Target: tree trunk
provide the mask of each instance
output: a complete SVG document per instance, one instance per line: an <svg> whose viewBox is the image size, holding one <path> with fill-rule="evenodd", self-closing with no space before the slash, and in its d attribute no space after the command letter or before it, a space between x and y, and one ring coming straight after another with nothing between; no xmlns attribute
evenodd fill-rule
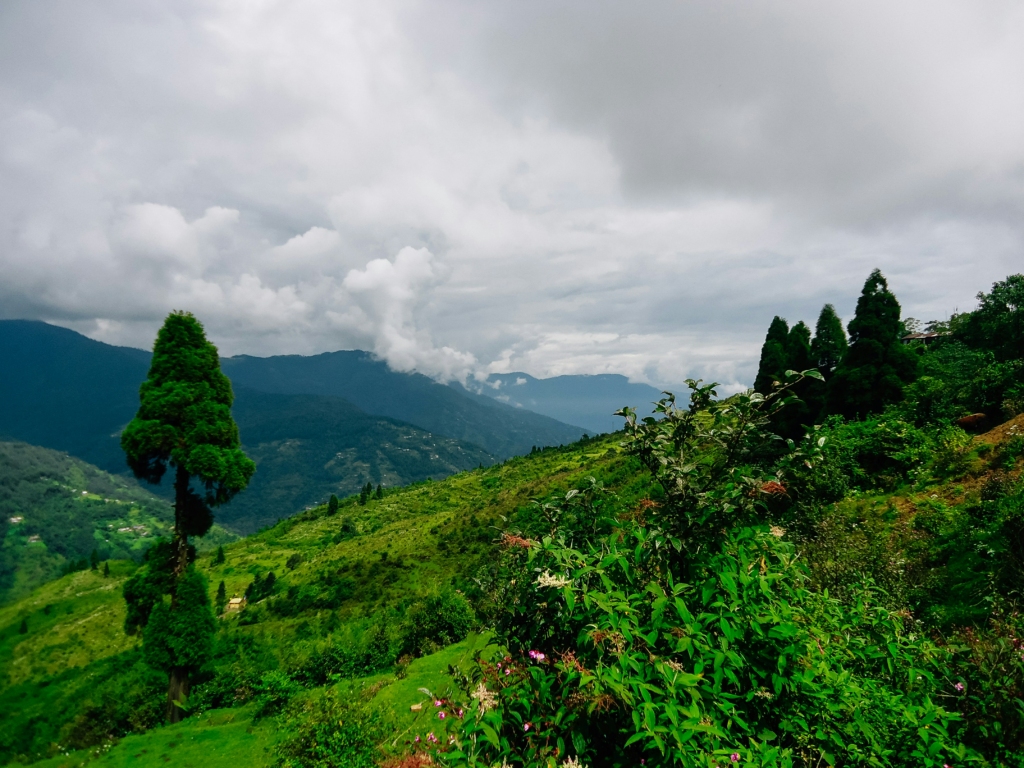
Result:
<svg viewBox="0 0 1024 768"><path fill-rule="evenodd" d="M188 547L187 536L182 533L182 518L185 513L185 507L189 482L189 473L179 465L176 470L175 483L175 519L173 543L175 558L174 573L175 583L181 578L188 566ZM177 723L183 719L183 710L176 703L187 698L189 691L189 676L187 668L175 666L170 669L166 719L168 723ZM171 597L172 611L177 602L176 589L172 588Z"/></svg>
<svg viewBox="0 0 1024 768"><path fill-rule="evenodd" d="M182 518L185 513L185 508L189 483L189 474L184 467L178 465L176 469L175 486L175 520L173 541L175 554L175 562L174 573L175 579L179 579L184 573L188 565L188 547L187 536L182 533ZM172 602L174 597L172 592Z"/></svg>
<svg viewBox="0 0 1024 768"><path fill-rule="evenodd" d="M179 722L183 719L183 709L174 702L183 702L188 696L190 689L190 683L188 671L185 667L172 667L170 672L166 720L171 724Z"/></svg>

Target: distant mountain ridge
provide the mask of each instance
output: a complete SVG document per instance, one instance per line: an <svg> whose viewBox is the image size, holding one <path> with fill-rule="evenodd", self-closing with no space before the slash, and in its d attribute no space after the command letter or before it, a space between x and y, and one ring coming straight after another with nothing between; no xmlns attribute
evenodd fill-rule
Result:
<svg viewBox="0 0 1024 768"><path fill-rule="evenodd" d="M419 375L396 373L364 352L340 352L310 357L226 358L221 361L236 390L235 415L244 445L260 467L251 488L217 513L217 519L237 532L247 533L336 493L341 496L356 492L364 483L401 485L431 477L438 478L530 450L534 446L569 443L579 438L584 430L477 395L464 394ZM0 437L66 452L111 473L127 471L118 436L138 408L138 389L148 372L150 353L101 343L70 330L34 321L0 321L0 359L5 363L0 382Z"/></svg>
<svg viewBox="0 0 1024 768"><path fill-rule="evenodd" d="M368 413L401 420L433 433L475 444L500 459L528 453L533 446L568 444L578 439L586 430L525 409L513 407L467 390L445 386L419 373L396 373L364 351L338 351L310 356L291 355L262 358L243 355L222 359L222 369L236 385L274 394L324 395L344 398Z"/></svg>
<svg viewBox="0 0 1024 768"><path fill-rule="evenodd" d="M566 375L539 379L521 371L505 374L492 374L481 389L482 394L509 405L527 409L567 423L578 424L594 434L617 431L623 427L623 419L612 414L626 406L635 409L641 417L652 414L652 404L662 397L662 391L647 384L630 382L627 377L618 374Z"/></svg>

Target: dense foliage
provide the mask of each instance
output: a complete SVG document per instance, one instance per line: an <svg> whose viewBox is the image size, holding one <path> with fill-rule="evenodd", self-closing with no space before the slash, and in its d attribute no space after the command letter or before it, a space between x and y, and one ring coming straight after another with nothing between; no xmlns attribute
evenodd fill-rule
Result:
<svg viewBox="0 0 1024 768"><path fill-rule="evenodd" d="M712 389L694 384L689 409L680 412L670 398L659 405L664 418L639 424L627 414L628 446L656 476L666 496L604 523L608 533L587 540L564 528L506 549L502 611L496 624L503 661L482 664L466 685L466 723L448 759L470 765L536 765L573 759L595 766L654 765L715 765L724 759L751 765L834 764L893 764L941 765L967 753L950 733L958 717L939 702L953 685L944 672L945 653L902 616L890 610L869 582L846 602L809 588L809 573L785 538L784 515L773 523L771 497L786 494L787 468L798 461L814 464L825 438L810 441L769 466L762 462L774 397L743 395L724 402L711 400Z"/></svg>

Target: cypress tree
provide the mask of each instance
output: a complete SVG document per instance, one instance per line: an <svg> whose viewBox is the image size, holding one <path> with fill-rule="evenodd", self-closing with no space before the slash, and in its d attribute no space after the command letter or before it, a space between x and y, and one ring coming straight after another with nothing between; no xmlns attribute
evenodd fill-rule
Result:
<svg viewBox="0 0 1024 768"><path fill-rule="evenodd" d="M105 561L103 571L103 576L105 577L109 577L110 575L109 563Z"/></svg>
<svg viewBox="0 0 1024 768"><path fill-rule="evenodd" d="M339 505L339 501L336 495L332 494L329 500L327 509L327 513L330 517L337 513Z"/></svg>
<svg viewBox="0 0 1024 768"><path fill-rule="evenodd" d="M28 630L27 618L23 618L19 626L18 630L19 634L27 634Z"/></svg>
<svg viewBox="0 0 1024 768"><path fill-rule="evenodd" d="M916 374L916 357L902 345L900 338L900 306L896 298L889 290L886 279L877 268L871 274L865 283L857 304L855 316L849 326L849 349L828 384L826 392L826 409L828 413L842 415L848 418L856 418L879 412L887 405L902 399L902 385L913 380Z"/></svg>
<svg viewBox="0 0 1024 768"><path fill-rule="evenodd" d="M798 400L789 404L775 415L772 422L772 429L782 437L796 439L803 434L804 426L813 420L820 410L820 402L815 409L808 402L808 397L815 392L814 386L820 386L820 382L814 379L804 379L792 389ZM799 321L789 331L786 341L786 355L784 363L775 379L781 381L786 370L803 371L813 367L810 345L811 341L810 329L803 321Z"/></svg>
<svg viewBox="0 0 1024 768"><path fill-rule="evenodd" d="M174 506L175 513L172 545L147 571L125 584L124 593L130 609L125 629L143 627L147 658L169 672L167 719L172 723L181 720L180 700L188 695L190 675L198 669L209 650L215 624L203 583L202 600L197 595L202 577L188 565L195 554L188 537L206 535L213 522L212 508L225 503L247 486L256 466L241 450L238 429L229 412L234 398L229 379L221 372L216 347L206 339L202 324L189 312L175 312L168 316L156 339L147 380L140 387L140 410L121 435L121 444L134 475L148 482L159 483L169 467L173 468ZM163 633L180 631L187 625L188 648L176 638ZM162 594L170 594L170 605L164 603ZM133 609L133 598L140 602Z"/></svg>
<svg viewBox="0 0 1024 768"><path fill-rule="evenodd" d="M758 371L754 384L754 389L761 394L770 394L776 381L781 381L788 364L788 354L789 330L787 321L775 315L770 325L762 348Z"/></svg>
<svg viewBox="0 0 1024 768"><path fill-rule="evenodd" d="M220 581L216 595L215 602L217 615L223 615L227 602L226 587L224 580Z"/></svg>
<svg viewBox="0 0 1024 768"><path fill-rule="evenodd" d="M381 484L378 484L376 490L375 496L377 500L383 499L383 489Z"/></svg>
<svg viewBox="0 0 1024 768"><path fill-rule="evenodd" d="M222 545L219 545L214 560L214 565L220 565L225 563L226 559L223 547Z"/></svg>
<svg viewBox="0 0 1024 768"><path fill-rule="evenodd" d="M809 328L803 321L799 321L789 332L787 339L787 369L798 371L803 371L813 366L811 350L811 333Z"/></svg>
<svg viewBox="0 0 1024 768"><path fill-rule="evenodd" d="M90 569L94 571L98 570L100 560L98 550L94 548L91 553L90 558Z"/></svg>
<svg viewBox="0 0 1024 768"><path fill-rule="evenodd" d="M821 311L816 324L814 337L811 343L811 353L813 361L827 382L831 377L845 355L848 347L847 338L840 319L832 304L825 304Z"/></svg>

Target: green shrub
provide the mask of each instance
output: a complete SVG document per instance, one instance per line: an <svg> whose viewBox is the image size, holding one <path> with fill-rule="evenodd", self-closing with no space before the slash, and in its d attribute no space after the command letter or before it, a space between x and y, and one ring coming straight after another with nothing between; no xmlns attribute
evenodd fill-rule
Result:
<svg viewBox="0 0 1024 768"><path fill-rule="evenodd" d="M434 652L440 648L463 640L475 626L475 616L467 599L459 592L449 589L430 596L415 604L409 609L406 622L403 628L402 654L422 655Z"/></svg>
<svg viewBox="0 0 1024 768"><path fill-rule="evenodd" d="M258 719L278 714L302 688L288 675L280 671L275 671L266 672L261 678L255 692L255 704L254 717Z"/></svg>
<svg viewBox="0 0 1024 768"><path fill-rule="evenodd" d="M340 691L329 689L303 699L289 710L282 732L289 734L275 749L278 755L275 765L279 768L374 768L380 755L376 745L385 738L384 720L377 712L367 709L354 691Z"/></svg>

